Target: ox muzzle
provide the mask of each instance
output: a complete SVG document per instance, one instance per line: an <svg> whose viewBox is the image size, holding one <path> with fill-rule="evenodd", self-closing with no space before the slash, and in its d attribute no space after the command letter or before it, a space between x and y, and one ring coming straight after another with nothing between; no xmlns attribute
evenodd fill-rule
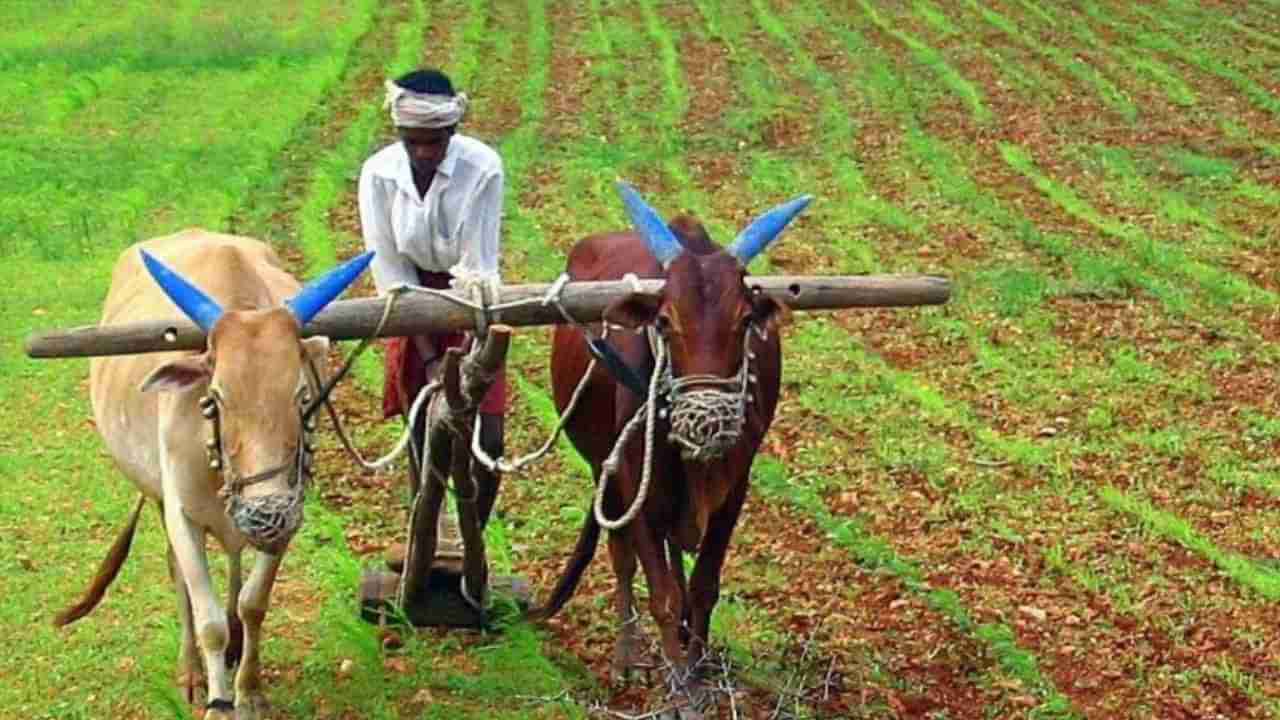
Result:
<svg viewBox="0 0 1280 720"><path fill-rule="evenodd" d="M273 555L281 555L302 523L305 493L300 484L287 492L278 492L245 499L238 493L229 493L225 500L227 513L237 530L243 534L254 548L262 552Z"/></svg>
<svg viewBox="0 0 1280 720"><path fill-rule="evenodd" d="M220 414L217 402L211 395L200 399L201 413L210 421L212 433L207 445L210 468L224 472L224 482L219 494L224 503L225 511L235 527L256 550L277 556L282 553L302 523L304 515L305 492L311 472L313 449L309 435L314 429L314 419L303 409L302 432L295 457L285 464L251 476L242 476L232 467L222 448ZM245 496L245 489L271 480L287 474L287 490ZM299 398L304 408L311 398L308 393Z"/></svg>
<svg viewBox="0 0 1280 720"><path fill-rule="evenodd" d="M721 459L742 440L748 406L753 400L757 376L750 370L755 354L751 347L751 337L766 338L766 332L752 324L744 335L742 363L733 377L697 374L675 377L669 362L662 362L662 394L668 405L661 413L669 420L668 439L679 447L682 459L694 462L711 462ZM650 328L650 345L663 344L661 354L664 358L670 355L660 334Z"/></svg>

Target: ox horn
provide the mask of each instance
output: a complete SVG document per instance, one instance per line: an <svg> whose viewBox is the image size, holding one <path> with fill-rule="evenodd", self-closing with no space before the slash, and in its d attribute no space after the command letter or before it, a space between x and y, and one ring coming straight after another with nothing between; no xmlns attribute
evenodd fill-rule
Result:
<svg viewBox="0 0 1280 720"><path fill-rule="evenodd" d="M374 251L368 251L349 260L309 283L285 303L297 320L300 328L304 326L329 303L344 291L360 274L369 264L375 255Z"/></svg>
<svg viewBox="0 0 1280 720"><path fill-rule="evenodd" d="M221 315L223 311L220 305L206 294L145 250L140 250L144 266L167 296L204 332L208 333Z"/></svg>
<svg viewBox="0 0 1280 720"><path fill-rule="evenodd" d="M741 231L727 250L745 266L769 245L796 216L806 208L813 199L812 195L803 195L777 206L762 214Z"/></svg>
<svg viewBox="0 0 1280 720"><path fill-rule="evenodd" d="M635 228L644 238L651 252L665 269L683 250L683 246L657 212L643 200L633 187L624 181L619 180L616 186L623 201L626 212Z"/></svg>

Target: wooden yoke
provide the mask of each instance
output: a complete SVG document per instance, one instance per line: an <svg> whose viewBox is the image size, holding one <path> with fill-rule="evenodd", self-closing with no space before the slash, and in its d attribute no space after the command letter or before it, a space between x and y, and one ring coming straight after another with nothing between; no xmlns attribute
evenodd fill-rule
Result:
<svg viewBox="0 0 1280 720"><path fill-rule="evenodd" d="M745 283L797 312L859 307L898 307L943 304L950 298L950 282L943 277L920 275L815 276L748 276ZM334 341L472 330L476 327L474 311L438 294L409 294L400 299L384 322L385 298L367 298L332 302L302 329L302 336L323 335ZM188 320L179 318L169 321L152 321L113 326L92 326L38 332L27 339L25 351L32 358L55 358L204 349L205 333ZM542 301L556 284L503 285L499 302L509 306L501 310L502 321L511 326L546 325L566 322L561 307L575 322L599 322L605 307L635 291L658 294L665 282L657 278L633 281L569 281L558 291L559 307Z"/></svg>

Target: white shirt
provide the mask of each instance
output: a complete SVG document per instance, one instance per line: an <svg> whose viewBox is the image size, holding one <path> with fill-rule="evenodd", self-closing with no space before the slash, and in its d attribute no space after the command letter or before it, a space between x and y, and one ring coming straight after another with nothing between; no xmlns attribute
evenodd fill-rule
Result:
<svg viewBox="0 0 1280 720"><path fill-rule="evenodd" d="M366 249L377 251L370 267L378 293L383 293L396 284L419 284L416 268L462 276L480 274L497 275L499 264L499 238L504 182L501 158L492 148L473 138L455 132L425 197L421 197L414 183L408 153L401 141L383 148L365 161L361 170L358 193L359 213Z"/></svg>

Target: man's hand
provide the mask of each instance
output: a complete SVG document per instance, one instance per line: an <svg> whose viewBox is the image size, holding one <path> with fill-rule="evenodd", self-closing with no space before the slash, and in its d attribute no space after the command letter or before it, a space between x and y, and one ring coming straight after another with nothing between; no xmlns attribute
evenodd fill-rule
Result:
<svg viewBox="0 0 1280 720"><path fill-rule="evenodd" d="M475 301L474 289L478 288L483 294L486 304L496 304L501 302L501 292L502 282L500 276L496 273L483 273L458 267L450 269L454 277L451 281L451 288L467 300Z"/></svg>

